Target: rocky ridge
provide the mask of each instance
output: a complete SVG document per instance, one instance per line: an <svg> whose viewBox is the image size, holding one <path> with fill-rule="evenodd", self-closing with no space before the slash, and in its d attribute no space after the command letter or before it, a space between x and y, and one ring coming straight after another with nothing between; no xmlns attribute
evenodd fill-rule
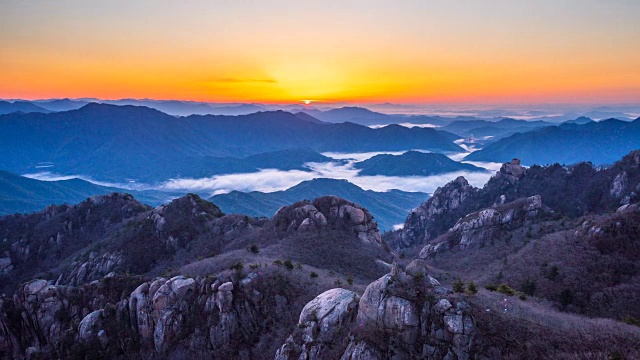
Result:
<svg viewBox="0 0 640 360"><path fill-rule="evenodd" d="M521 199L505 204L498 205L472 213L459 220L448 232L426 245L420 252L419 257L423 259L434 256L438 253L453 250L464 250L473 246L482 246L494 239L499 238L499 232L516 227L522 227L524 223L533 221L544 209L540 195L530 197Z"/></svg>
<svg viewBox="0 0 640 360"><path fill-rule="evenodd" d="M640 200L640 149L630 153L611 166L598 168L589 163L580 163L568 166L557 164L542 166L535 165L528 168L522 166L518 158L502 165L499 171L481 188L472 187L463 177L458 178L435 191L432 197L410 212L401 231L390 239L391 246L398 250L409 248L422 247L429 241L447 232L461 219L469 214L498 205L537 195L551 211L559 216L574 218L590 213L612 211L621 205L636 203Z"/></svg>

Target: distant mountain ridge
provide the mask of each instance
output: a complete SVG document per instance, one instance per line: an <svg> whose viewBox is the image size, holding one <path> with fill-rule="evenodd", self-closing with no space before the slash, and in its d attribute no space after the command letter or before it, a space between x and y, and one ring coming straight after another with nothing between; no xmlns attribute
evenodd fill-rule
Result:
<svg viewBox="0 0 640 360"><path fill-rule="evenodd" d="M12 102L4 101L0 100L0 115L13 113L17 112L26 113L47 113L51 111L27 101L16 101Z"/></svg>
<svg viewBox="0 0 640 360"><path fill-rule="evenodd" d="M513 158L523 159L527 165L534 164L551 164L556 163L571 164L583 161L588 161L598 164L608 164L612 163L631 151L640 148L640 117L632 122L610 119L597 122L588 122L584 124L566 123L556 126L552 126L523 133L518 133L499 140L478 151L472 153L465 158L467 160L480 161L506 162Z"/></svg>
<svg viewBox="0 0 640 360"><path fill-rule="evenodd" d="M240 157L272 151L306 147L318 152L327 151L349 152L394 151L417 149L447 152L463 152L462 148L451 142L447 135L433 129L392 126L376 129L351 123L333 124L316 123L284 111L262 112L239 116L192 115L181 119L147 107L106 105L90 103L77 110L47 114L11 114L0 116L0 150L4 155L0 161L0 168L19 173L32 172L36 163L52 162L57 172L72 174L82 173L97 178L113 179L134 178L144 173L154 177L154 167L169 169L194 157L207 156L219 157L224 156Z"/></svg>

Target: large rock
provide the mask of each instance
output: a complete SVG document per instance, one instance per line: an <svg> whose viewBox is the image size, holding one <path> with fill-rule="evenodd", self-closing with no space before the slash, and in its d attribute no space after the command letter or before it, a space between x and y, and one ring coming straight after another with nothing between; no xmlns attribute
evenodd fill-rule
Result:
<svg viewBox="0 0 640 360"><path fill-rule="evenodd" d="M523 167L520 160L514 158L511 162L503 164L500 170L496 173L496 177L504 179L511 183L514 183L524 176L526 172L526 168Z"/></svg>
<svg viewBox="0 0 640 360"><path fill-rule="evenodd" d="M275 358L280 360L291 359L319 359L328 358L328 354L332 353L331 349L342 344L346 347L345 337L351 329L357 310L359 296L352 291L339 288L326 291L319 295L305 306L300 315L298 328L287 340L277 352Z"/></svg>
<svg viewBox="0 0 640 360"><path fill-rule="evenodd" d="M279 232L285 234L300 231L313 231L324 228L346 230L353 233L364 243L385 246L381 239L377 225L369 211L357 204L335 196L325 196L309 201L304 201L280 208L272 218Z"/></svg>
<svg viewBox="0 0 640 360"><path fill-rule="evenodd" d="M296 359L318 359L339 358L347 360L356 359L413 359L418 358L441 359L469 359L469 352L475 333L474 323L466 303L455 299L437 298L449 293L438 291L440 287L436 280L431 280L421 271L425 264L419 260L411 264L413 276L394 265L391 273L371 283L357 303L357 296L345 289L333 289L322 294L306 305L301 314L299 326L276 353L275 360Z"/></svg>

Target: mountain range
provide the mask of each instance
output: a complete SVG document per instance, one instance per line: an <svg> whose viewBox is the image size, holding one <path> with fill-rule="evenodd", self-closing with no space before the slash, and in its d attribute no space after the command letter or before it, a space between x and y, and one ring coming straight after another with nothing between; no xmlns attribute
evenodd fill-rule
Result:
<svg viewBox="0 0 640 360"><path fill-rule="evenodd" d="M0 161L0 168L19 173L35 172L39 163L50 162L57 173L89 175L100 180L122 180L126 178L155 177L155 171L175 168L197 157L241 157L265 152L297 148L309 148L315 151L355 152L421 149L442 152L463 152L462 148L451 142L451 134L428 128L408 128L396 125L375 129L351 123L324 124L283 111L263 112L240 116L203 116L195 115L179 118L145 107L104 105L91 103L79 109L49 114L35 113L26 114L16 113L0 116L0 150L5 155Z"/></svg>
<svg viewBox="0 0 640 360"><path fill-rule="evenodd" d="M571 164L583 161L589 161L595 164L610 164L629 152L640 147L640 118L630 122L612 119L596 122L587 122L583 124L567 123L556 126L551 126L523 133L517 133L490 144L484 148L468 155L464 160L481 161L506 162L513 158L520 158L527 164L552 164L557 162L563 164Z"/></svg>

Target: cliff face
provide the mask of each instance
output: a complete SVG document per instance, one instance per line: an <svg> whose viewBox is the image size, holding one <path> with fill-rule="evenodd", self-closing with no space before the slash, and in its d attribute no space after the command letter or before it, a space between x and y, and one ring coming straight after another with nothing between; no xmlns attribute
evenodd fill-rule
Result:
<svg viewBox="0 0 640 360"><path fill-rule="evenodd" d="M442 217L456 210L471 196L479 190L470 185L464 177L458 177L458 178L442 187L437 188L432 197L415 209L410 212L404 225L401 236L401 241L397 246L401 248L412 247L410 246L421 244L439 235L438 222L442 221Z"/></svg>
<svg viewBox="0 0 640 360"><path fill-rule="evenodd" d="M346 289L333 289L321 294L305 306L300 315L298 326L276 354L275 360L310 358L319 359L410 359L419 358L442 359L469 359L471 346L475 335L475 327L469 305L453 296L434 279L426 274L426 268L421 260L416 260L403 270L394 265L392 272L368 285L362 297Z"/></svg>

